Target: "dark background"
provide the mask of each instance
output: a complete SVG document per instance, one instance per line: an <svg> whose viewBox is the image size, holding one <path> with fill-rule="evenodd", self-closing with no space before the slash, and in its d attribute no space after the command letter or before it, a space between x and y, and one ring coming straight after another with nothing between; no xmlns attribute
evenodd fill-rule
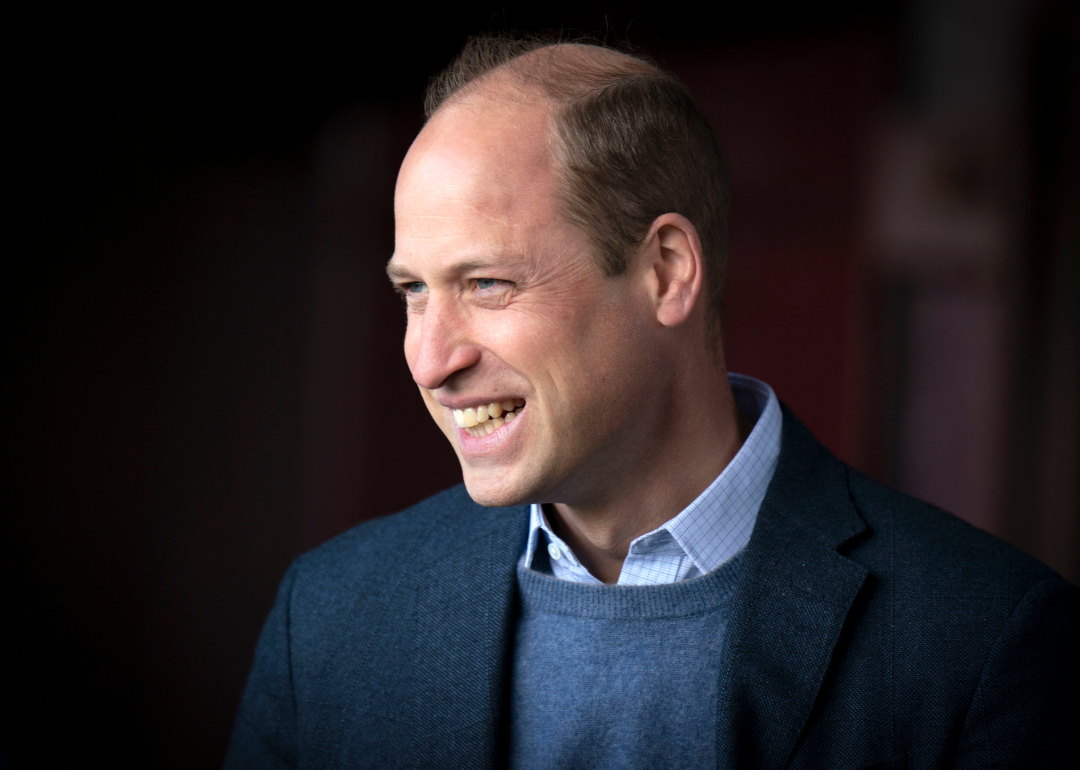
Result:
<svg viewBox="0 0 1080 770"><path fill-rule="evenodd" d="M170 17L43 17L12 25L16 54L8 73L9 252L4 306L9 354L3 541L3 657L0 767L73 766L94 757L117 767L213 767L220 764L257 635L284 569L295 556L361 520L393 512L460 480L455 459L415 394L400 348L404 318L381 270L392 251L392 189L397 166L419 127L421 89L474 32L503 29L576 29L638 46L685 79L718 133L732 177L732 253L724 333L731 369L764 378L835 453L876 477L941 505L1024 548L1076 581L1080 572L1078 304L1080 29L1076 6L1067 2L895 0L881 3L719 4L704 12L675 4L589 3L443 10L237 18L192 10Z"/></svg>

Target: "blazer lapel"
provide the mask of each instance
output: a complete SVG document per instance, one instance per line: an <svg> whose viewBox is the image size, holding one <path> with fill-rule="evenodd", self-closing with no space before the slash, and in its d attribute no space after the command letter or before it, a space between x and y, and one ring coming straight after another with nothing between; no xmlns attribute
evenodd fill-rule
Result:
<svg viewBox="0 0 1080 770"><path fill-rule="evenodd" d="M718 758L720 767L782 768L788 764L812 708L850 609L867 576L867 569L836 552L838 547L867 529L848 498L846 468L814 439L785 407L781 455L744 557L740 582L733 599L719 690Z"/></svg>
<svg viewBox="0 0 1080 770"><path fill-rule="evenodd" d="M416 678L413 706L417 720L416 765L426 767L489 767L497 764L504 734L500 724L515 607L517 561L524 548L528 523L528 508L486 509L474 505L474 510L455 515L485 517L492 525L480 535L474 527L456 543L444 543L443 553L417 575L413 608L413 668Z"/></svg>

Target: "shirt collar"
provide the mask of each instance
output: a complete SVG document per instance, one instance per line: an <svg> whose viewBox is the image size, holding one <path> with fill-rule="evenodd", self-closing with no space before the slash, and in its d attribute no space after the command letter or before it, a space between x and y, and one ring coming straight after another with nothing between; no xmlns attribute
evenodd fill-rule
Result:
<svg viewBox="0 0 1080 770"><path fill-rule="evenodd" d="M754 427L739 451L714 481L685 509L660 527L633 540L627 560L680 553L688 556L694 568L690 575L704 574L722 565L747 544L779 456L782 415L778 400L769 385L750 377L733 373L728 375L736 403L745 416L754 422ZM578 561L566 544L553 532L539 503L531 506L529 535L523 560L526 565L533 565L538 545L554 544L561 554L557 576L581 582L600 583Z"/></svg>

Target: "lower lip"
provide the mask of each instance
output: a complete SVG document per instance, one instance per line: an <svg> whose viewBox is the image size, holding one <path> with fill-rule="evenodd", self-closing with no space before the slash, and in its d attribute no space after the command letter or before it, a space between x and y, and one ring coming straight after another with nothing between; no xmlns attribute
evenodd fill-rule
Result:
<svg viewBox="0 0 1080 770"><path fill-rule="evenodd" d="M515 433L528 412L528 405L526 404L517 415L513 421L505 424L488 435L477 437L470 435L464 428L458 427L457 432L461 449L467 454L473 455L486 453L498 447L504 443Z"/></svg>

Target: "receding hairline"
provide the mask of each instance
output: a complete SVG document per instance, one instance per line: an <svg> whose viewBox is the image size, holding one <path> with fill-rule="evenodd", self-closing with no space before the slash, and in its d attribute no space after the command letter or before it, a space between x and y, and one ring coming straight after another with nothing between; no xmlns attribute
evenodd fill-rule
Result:
<svg viewBox="0 0 1080 770"><path fill-rule="evenodd" d="M429 120L447 107L458 105L469 97L483 94L490 95L493 88L503 84L515 89L525 98L539 96L552 106L580 97L609 85L612 81L637 75L646 76L661 74L661 70L650 62L637 56L596 44L570 41L546 44L524 52L494 67L446 96L430 116Z"/></svg>

